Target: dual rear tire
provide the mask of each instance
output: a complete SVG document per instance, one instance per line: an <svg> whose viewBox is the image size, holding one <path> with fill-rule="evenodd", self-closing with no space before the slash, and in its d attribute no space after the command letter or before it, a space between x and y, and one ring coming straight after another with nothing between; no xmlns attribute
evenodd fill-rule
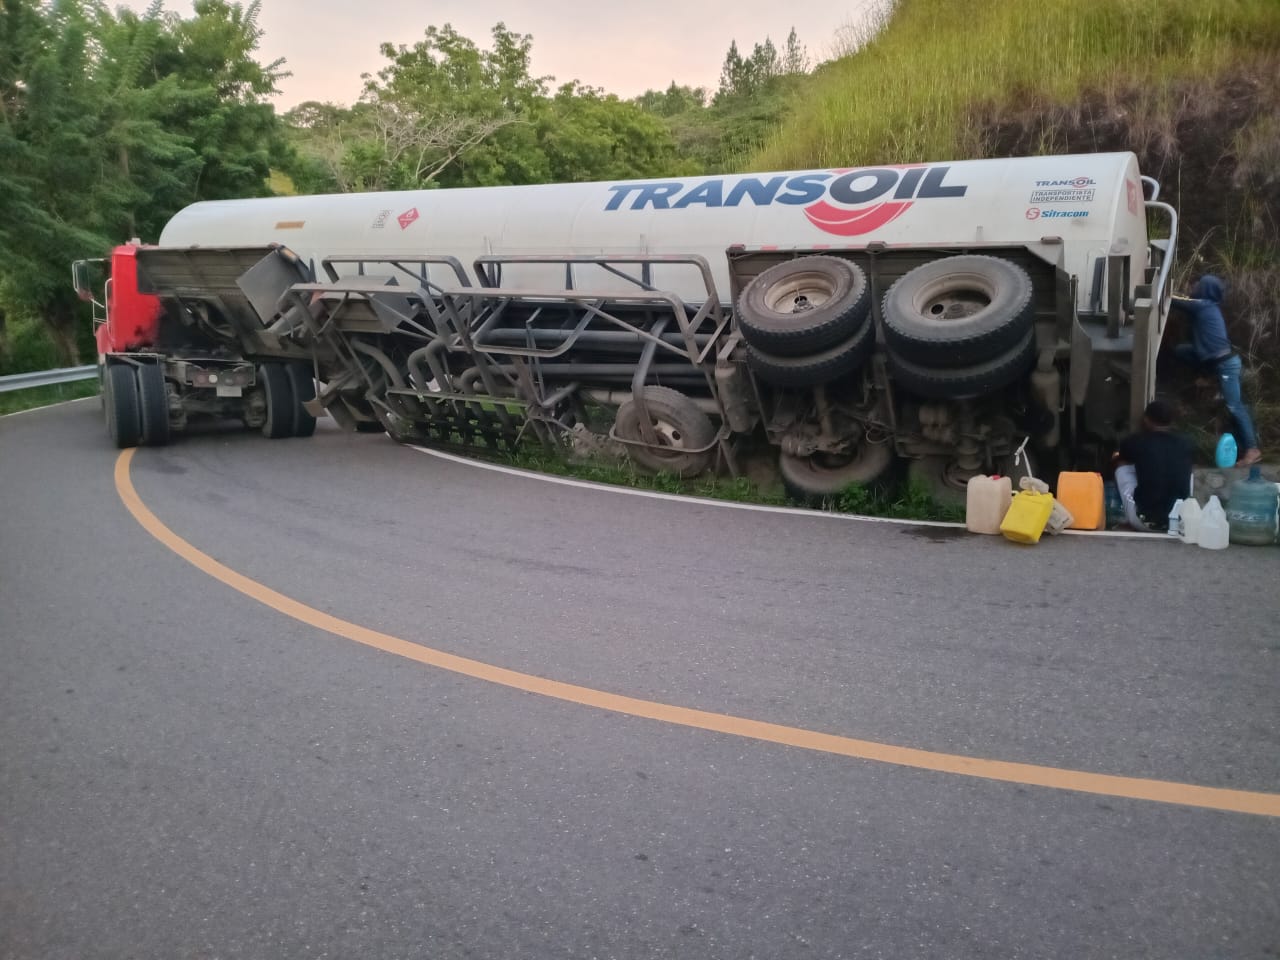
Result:
<svg viewBox="0 0 1280 960"><path fill-rule="evenodd" d="M819 254L775 264L748 283L738 301L736 313L740 329L747 344L747 363L758 378L775 386L800 389L826 384L855 371L868 359L875 345L874 328L870 321L870 286L864 271L851 260Z"/></svg>
<svg viewBox="0 0 1280 960"><path fill-rule="evenodd" d="M128 448L140 445L163 446L171 440L169 393L162 364L151 362L108 362L102 369L102 404L109 437L118 448ZM302 404L315 398L315 384L308 364L269 362L259 366L258 376L265 397L266 415L261 431L269 438L310 437L316 429L316 420Z"/></svg>
<svg viewBox="0 0 1280 960"><path fill-rule="evenodd" d="M1032 280L1025 270L1011 261L992 256L962 255L933 261L909 271L888 290L882 305L887 362L895 382L913 394L930 399L960 399L993 393L1022 378L1035 363L1036 349Z"/></svg>
<svg viewBox="0 0 1280 960"><path fill-rule="evenodd" d="M122 449L140 445L159 446L168 444L170 437L169 398L162 367L155 363L108 363L103 369L101 395L108 433L115 446Z"/></svg>
<svg viewBox="0 0 1280 960"><path fill-rule="evenodd" d="M891 285L881 305L887 362L896 382L911 393L933 399L960 399L994 392L1023 377L1035 361L1033 285L1028 272L1010 260L986 255L961 255L936 259L911 270ZM869 282L859 265L841 257L818 255L782 262L762 272L747 285L737 303L738 325L747 343L747 363L761 380L779 387L800 389L827 384L859 369L876 348Z"/></svg>
<svg viewBox="0 0 1280 960"><path fill-rule="evenodd" d="M258 367L258 378L263 390L266 407L265 419L261 428L263 435L270 439L311 436L316 430L316 419L302 405L315 397L315 385L308 364L266 362Z"/></svg>

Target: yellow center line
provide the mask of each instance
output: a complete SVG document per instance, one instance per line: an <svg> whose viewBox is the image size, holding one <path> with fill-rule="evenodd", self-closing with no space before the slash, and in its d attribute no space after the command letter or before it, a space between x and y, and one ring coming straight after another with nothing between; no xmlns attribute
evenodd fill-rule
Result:
<svg viewBox="0 0 1280 960"><path fill-rule="evenodd" d="M240 593L302 623L361 644L443 670L562 701L666 723L858 759L876 761L911 768L1048 788L1280 818L1280 794L1201 786L1177 782L1109 775L1037 765L948 754L869 741L635 698L527 674L444 652L370 629L323 612L266 587L220 563L173 532L142 502L131 481L130 466L135 450L122 451L115 464L115 485L120 499L140 525L158 541L203 572Z"/></svg>

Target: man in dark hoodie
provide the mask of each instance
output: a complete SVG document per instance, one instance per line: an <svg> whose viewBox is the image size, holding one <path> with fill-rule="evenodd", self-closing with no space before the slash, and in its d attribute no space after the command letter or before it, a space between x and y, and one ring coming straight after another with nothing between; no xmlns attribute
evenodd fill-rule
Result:
<svg viewBox="0 0 1280 960"><path fill-rule="evenodd" d="M1242 398L1240 380L1242 364L1232 347L1227 335L1225 321L1220 307L1225 291L1222 281L1214 275L1205 275L1192 287L1191 298L1173 297L1172 306L1186 314L1190 322L1191 342L1176 345L1175 357L1194 366L1202 373L1216 376L1223 399L1238 426L1242 450L1237 464L1244 466L1258 462L1262 458L1251 416Z"/></svg>

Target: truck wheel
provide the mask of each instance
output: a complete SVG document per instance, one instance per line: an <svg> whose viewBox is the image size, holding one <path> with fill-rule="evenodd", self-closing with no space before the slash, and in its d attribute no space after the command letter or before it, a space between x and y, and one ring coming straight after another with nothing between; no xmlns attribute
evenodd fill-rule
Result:
<svg viewBox="0 0 1280 960"><path fill-rule="evenodd" d="M737 305L738 323L748 344L779 357L797 357L812 354L849 340L868 321L871 291L865 273L853 261L831 256L808 256L774 265L750 281L740 296Z"/></svg>
<svg viewBox="0 0 1280 960"><path fill-rule="evenodd" d="M956 472L953 460L946 456L930 456L910 461L907 472L909 487L925 492L933 501L941 506L956 507L967 507L967 488L968 476L962 477Z"/></svg>
<svg viewBox="0 0 1280 960"><path fill-rule="evenodd" d="M848 340L820 352L802 357L788 357L764 352L749 343L747 350L748 365L760 379L779 387L804 388L824 384L846 375L861 367L870 355L875 345L874 326L868 322L861 330Z"/></svg>
<svg viewBox="0 0 1280 960"><path fill-rule="evenodd" d="M894 283L885 297L882 311L887 345L898 355L910 361L926 365L966 366L987 360L1021 342L1033 323L1032 282L1026 271L1010 261L990 256L967 255L942 258L915 268Z"/></svg>
<svg viewBox="0 0 1280 960"><path fill-rule="evenodd" d="M808 457L799 457L784 453L780 453L779 468L788 490L800 499L828 497L836 495L852 484L870 485L883 476L893 463L893 450L888 442L874 443L864 441L853 454L840 455L816 453Z"/></svg>
<svg viewBox="0 0 1280 960"><path fill-rule="evenodd" d="M132 365L118 363L108 365L106 369L106 416L109 435L119 449L137 447L141 438L141 418L137 380Z"/></svg>
<svg viewBox="0 0 1280 960"><path fill-rule="evenodd" d="M306 363L289 363L285 367L296 402L294 435L300 437L309 437L314 434L316 427L316 418L309 413L303 405L306 402L314 399L316 395L315 382L311 365Z"/></svg>
<svg viewBox="0 0 1280 960"><path fill-rule="evenodd" d="M1021 378L1034 366L1036 355L1035 330L1029 330L1018 344L1003 354L985 362L963 367L944 367L926 366L906 360L894 351L888 351L888 363L895 382L903 388L921 397L936 399L956 399L979 396L994 392Z"/></svg>
<svg viewBox="0 0 1280 960"><path fill-rule="evenodd" d="M141 418L141 434L143 442L150 446L163 446L170 441L170 428L168 394L162 366L150 363L140 365L136 370Z"/></svg>
<svg viewBox="0 0 1280 960"><path fill-rule="evenodd" d="M626 445L628 455L637 466L652 472L668 472L683 478L693 477L705 471L714 460L715 448L691 453L710 445L716 437L716 430L709 417L688 397L672 389L658 386L645 386L644 398L658 441L665 448L660 450L631 444ZM639 409L629 400L618 409L614 430L621 439L639 441L643 439L639 421Z"/></svg>
<svg viewBox="0 0 1280 960"><path fill-rule="evenodd" d="M262 363L258 370L258 375L263 387L266 404L265 420L261 428L264 436L271 439L287 438L294 435L295 428L297 404L290 379L283 364L275 362Z"/></svg>

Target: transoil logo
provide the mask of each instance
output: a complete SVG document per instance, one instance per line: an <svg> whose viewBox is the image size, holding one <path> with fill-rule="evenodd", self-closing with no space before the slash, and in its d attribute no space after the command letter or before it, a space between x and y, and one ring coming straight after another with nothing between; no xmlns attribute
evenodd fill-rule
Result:
<svg viewBox="0 0 1280 960"><path fill-rule="evenodd" d="M916 201L964 197L968 186L946 182L950 165L841 169L787 176L706 179L693 184L680 181L620 184L607 188L614 194L603 207L607 211L626 209L680 210L694 206L715 207L735 207L746 201L756 206L785 205L803 206L806 218L818 229L837 236L857 236L877 230L904 214Z"/></svg>
<svg viewBox="0 0 1280 960"><path fill-rule="evenodd" d="M408 210L402 213L397 217L397 221L401 227L402 230L406 229L419 218L419 213L415 207Z"/></svg>
<svg viewBox="0 0 1280 960"><path fill-rule="evenodd" d="M1055 187L1064 187L1080 189L1087 187L1096 185L1095 180L1087 177L1077 177L1072 179L1052 180L1038 180L1034 182L1037 188Z"/></svg>

